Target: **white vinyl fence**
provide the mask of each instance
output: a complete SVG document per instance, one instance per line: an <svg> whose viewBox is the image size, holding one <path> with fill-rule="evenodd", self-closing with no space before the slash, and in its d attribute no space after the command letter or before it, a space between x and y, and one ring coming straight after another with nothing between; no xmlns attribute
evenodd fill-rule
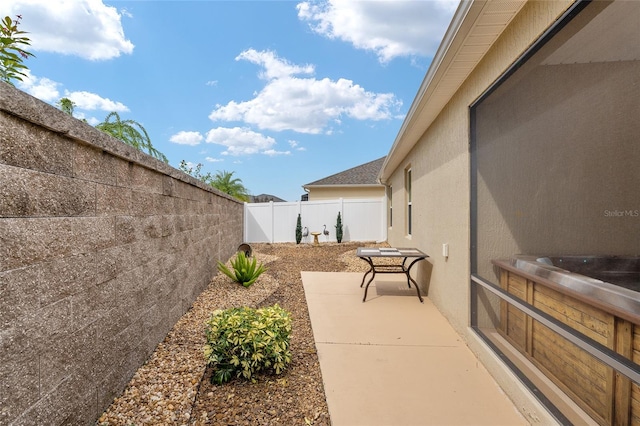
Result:
<svg viewBox="0 0 640 426"><path fill-rule="evenodd" d="M301 215L302 227L308 229L309 235L303 238L302 243L313 243L312 232L320 232L319 242L336 242L336 225L338 212L340 212L343 226L343 241L385 241L387 236L386 231L386 197L368 199L343 199L312 201L255 203L245 203L244 218L244 240L248 243L268 242L270 243L295 242L295 233L298 214ZM325 229L330 232L328 236L323 235Z"/></svg>

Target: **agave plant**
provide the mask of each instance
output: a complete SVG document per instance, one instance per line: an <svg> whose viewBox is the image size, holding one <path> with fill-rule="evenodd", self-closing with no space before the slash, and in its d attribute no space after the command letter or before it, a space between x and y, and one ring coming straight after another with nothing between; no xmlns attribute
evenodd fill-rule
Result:
<svg viewBox="0 0 640 426"><path fill-rule="evenodd" d="M255 257L252 259L247 258L243 252L238 252L235 259L230 261L233 268L233 271L229 269L226 265L219 261L217 266L219 270L233 280L241 284L245 287L250 287L266 269L263 264L257 265L257 261Z"/></svg>

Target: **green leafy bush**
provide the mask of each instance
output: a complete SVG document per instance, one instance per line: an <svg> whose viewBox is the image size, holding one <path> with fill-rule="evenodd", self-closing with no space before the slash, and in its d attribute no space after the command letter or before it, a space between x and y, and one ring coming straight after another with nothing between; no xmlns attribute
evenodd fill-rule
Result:
<svg viewBox="0 0 640 426"><path fill-rule="evenodd" d="M258 309L244 307L215 311L207 322L206 334L207 342L204 351L207 364L213 368L211 379L212 383L222 384L230 380L233 376L238 377L251 378L254 373L262 371L280 374L288 365L291 361L291 354L289 350L291 326L291 320L290 313L281 308L277 305Z"/></svg>
<svg viewBox="0 0 640 426"><path fill-rule="evenodd" d="M243 252L238 252L235 259L230 261L233 268L232 272L226 265L219 261L217 266L219 271L246 287L251 286L266 269L263 264L257 265L257 261L255 257L252 259L247 258Z"/></svg>
<svg viewBox="0 0 640 426"><path fill-rule="evenodd" d="M22 16L17 14L17 18L14 20L7 16L0 20L0 80L12 84L11 79L22 81L22 78L27 76L26 71L28 70L27 66L23 64L23 60L35 56L22 48L30 45L30 41L28 37L24 36L25 32L18 29Z"/></svg>

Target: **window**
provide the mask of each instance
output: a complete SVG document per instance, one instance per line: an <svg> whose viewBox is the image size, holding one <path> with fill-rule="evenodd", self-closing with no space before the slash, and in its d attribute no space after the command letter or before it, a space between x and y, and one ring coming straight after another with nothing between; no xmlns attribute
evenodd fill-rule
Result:
<svg viewBox="0 0 640 426"><path fill-rule="evenodd" d="M624 374L616 357L622 353L609 336L625 336L616 312L629 312L639 298L640 206L637 192L640 185L640 149L637 141L640 130L640 46L637 35L640 18L640 3L627 1L579 2L471 107L471 326L508 362L530 361L571 398L575 404L601 424L629 424L640 412L625 396L614 393L613 378L637 392L640 367L637 356L632 360L625 354L629 369ZM542 387L538 374L519 371L533 388L544 389L547 401L558 400L549 388ZM603 287L614 308L599 308ZM594 318L607 318L596 331ZM566 407L557 416L575 416ZM627 266L613 262L623 258Z"/></svg>
<svg viewBox="0 0 640 426"><path fill-rule="evenodd" d="M406 231L408 236L412 235L412 171L410 167L405 170L405 185L407 205L407 214Z"/></svg>

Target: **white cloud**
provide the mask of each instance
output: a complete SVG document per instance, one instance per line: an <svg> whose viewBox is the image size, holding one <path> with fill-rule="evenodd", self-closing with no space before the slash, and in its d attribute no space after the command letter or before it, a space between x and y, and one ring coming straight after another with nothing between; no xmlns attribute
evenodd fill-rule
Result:
<svg viewBox="0 0 640 426"><path fill-rule="evenodd" d="M372 93L346 79L337 80L296 77L296 74L310 74L314 69L309 64L303 67L295 66L267 51L259 52L251 50L240 54L237 58L246 59L261 66L265 69L259 73L262 78L268 78L266 85L252 100L241 102L231 101L226 105L217 105L208 117L214 121L240 121L265 129L278 131L291 130L302 133L315 134L332 131L328 127L329 123L338 121L344 116L359 120L380 120L394 118L401 104L392 93Z"/></svg>
<svg viewBox="0 0 640 426"><path fill-rule="evenodd" d="M81 120L85 119L89 125L95 126L100 123L103 121L101 120L100 120L95 117L88 117L88 119L84 113L80 113L74 112L73 116Z"/></svg>
<svg viewBox="0 0 640 426"><path fill-rule="evenodd" d="M211 80L204 83L208 86L212 86L213 87L217 86L218 82L217 80Z"/></svg>
<svg viewBox="0 0 640 426"><path fill-rule="evenodd" d="M122 8L120 11L121 15L126 17L129 18L133 18L133 14L126 9L127 8Z"/></svg>
<svg viewBox="0 0 640 426"><path fill-rule="evenodd" d="M277 142L272 138L253 131L247 128L241 128L237 127L231 128L218 127L210 130L206 136L206 142L224 146L227 149L221 154L234 156L256 154L262 151L269 150Z"/></svg>
<svg viewBox="0 0 640 426"><path fill-rule="evenodd" d="M110 100L94 93L83 91L70 92L66 91L64 96L68 98L74 103L76 108L87 110L98 110L112 112L112 111L119 112L125 112L130 111L128 107L120 102Z"/></svg>
<svg viewBox="0 0 640 426"><path fill-rule="evenodd" d="M133 53L134 46L132 42L126 39L121 21L122 16L131 17L130 13L123 11L119 13L115 7L105 5L101 0L76 0L72 1L58 0L3 0L3 15L15 16L19 14L23 17L20 28L28 33L27 35L31 41L32 51L45 51L78 56L91 60L104 60L117 57L124 53L129 54Z"/></svg>
<svg viewBox="0 0 640 426"><path fill-rule="evenodd" d="M30 70L25 70L26 77L23 77L23 81L17 81L17 86L22 90L41 100L55 105L62 97L66 97L72 101L76 110L74 116L81 119L86 117L83 114L77 111L78 109L85 110L98 110L110 112L114 111L119 112L125 112L130 111L128 107L120 102L110 100L94 93L83 91L68 92L66 89L62 95L58 89L62 84L44 77L38 77L31 73ZM95 120L87 119L90 123Z"/></svg>
<svg viewBox="0 0 640 426"><path fill-rule="evenodd" d="M288 155L292 154L291 153L290 151L278 151L271 149L270 149L262 152L262 154L269 156Z"/></svg>
<svg viewBox="0 0 640 426"><path fill-rule="evenodd" d="M28 69L24 71L25 77L23 77L23 81L17 81L17 86L22 90L37 98L47 102L54 102L60 99L60 93L57 87L61 84L46 78L41 78L34 75Z"/></svg>
<svg viewBox="0 0 640 426"><path fill-rule="evenodd" d="M294 149L297 151L306 151L306 148L302 147L300 147L298 141L292 140L288 140L288 144Z"/></svg>
<svg viewBox="0 0 640 426"><path fill-rule="evenodd" d="M218 162L222 162L225 160L221 159L217 159L212 157L207 157L204 159L208 162L212 162L213 163Z"/></svg>
<svg viewBox="0 0 640 426"><path fill-rule="evenodd" d="M169 138L170 142L178 144L194 146L198 145L204 139L200 132L188 131L180 131Z"/></svg>
<svg viewBox="0 0 640 426"><path fill-rule="evenodd" d="M291 64L285 59L279 58L273 51L261 51L259 52L253 49L250 49L243 52L235 58L236 61L241 60L246 60L255 64L260 65L265 69L258 76L263 79L269 80L286 77L299 74L308 74L310 75L314 73L314 67L311 65L299 66Z"/></svg>
<svg viewBox="0 0 640 426"><path fill-rule="evenodd" d="M433 56L459 3L460 0L356 1L323 0L321 1L304 1L297 5L299 19L308 22L313 31L331 39L337 39L350 43L356 48L375 52L380 62L385 63L397 57L410 56Z"/></svg>

